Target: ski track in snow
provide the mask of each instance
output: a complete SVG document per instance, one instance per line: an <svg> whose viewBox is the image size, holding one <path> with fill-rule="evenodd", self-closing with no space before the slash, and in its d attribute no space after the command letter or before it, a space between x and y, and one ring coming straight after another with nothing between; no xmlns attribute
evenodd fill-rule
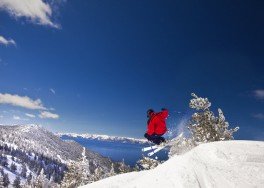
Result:
<svg viewBox="0 0 264 188"><path fill-rule="evenodd" d="M201 188L221 188L225 187L238 188L249 188L253 187L262 188L264 187L264 142L252 141L221 141L223 142L218 142L203 144L182 155L174 156L164 163L152 170L117 175L82 187L83 188L149 188L162 188L160 187L169 188Z"/></svg>

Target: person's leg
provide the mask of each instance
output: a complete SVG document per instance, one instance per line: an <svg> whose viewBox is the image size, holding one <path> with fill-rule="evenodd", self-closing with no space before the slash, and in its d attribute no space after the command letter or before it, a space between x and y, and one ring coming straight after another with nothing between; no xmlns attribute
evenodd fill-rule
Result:
<svg viewBox="0 0 264 188"><path fill-rule="evenodd" d="M148 141L154 142L155 138L155 135L148 135L146 132L144 135L145 139L146 137Z"/></svg>
<svg viewBox="0 0 264 188"><path fill-rule="evenodd" d="M152 136L153 142L154 143L158 145L162 142L164 138L159 135L156 134Z"/></svg>
<svg viewBox="0 0 264 188"><path fill-rule="evenodd" d="M165 138L161 136L164 134L157 134L156 137L157 142L161 143L164 142L165 142Z"/></svg>
<svg viewBox="0 0 264 188"><path fill-rule="evenodd" d="M145 139L146 138L150 141L154 143L155 144L159 145L160 143L165 142L165 140L162 136L162 134L160 135L155 134L151 135L148 135L146 132L144 135Z"/></svg>

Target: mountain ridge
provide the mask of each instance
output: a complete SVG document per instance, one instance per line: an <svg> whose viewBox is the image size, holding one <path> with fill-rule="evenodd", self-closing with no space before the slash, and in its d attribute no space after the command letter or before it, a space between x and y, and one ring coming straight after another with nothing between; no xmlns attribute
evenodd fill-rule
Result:
<svg viewBox="0 0 264 188"><path fill-rule="evenodd" d="M97 134L81 133L82 134L74 133L56 133L54 134L60 137L65 136L71 137L75 137L73 138L79 137L87 139L90 139L108 141L112 142L113 141L119 141L123 143L127 143L128 142L133 143L137 143L142 144L147 143L147 140L145 139L141 139L129 137L115 136L103 135Z"/></svg>

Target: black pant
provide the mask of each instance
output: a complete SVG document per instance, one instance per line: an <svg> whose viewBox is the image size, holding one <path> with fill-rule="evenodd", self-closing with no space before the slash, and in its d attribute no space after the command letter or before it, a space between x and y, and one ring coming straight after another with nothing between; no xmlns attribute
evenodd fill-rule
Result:
<svg viewBox="0 0 264 188"><path fill-rule="evenodd" d="M158 145L162 142L166 142L165 141L164 137L161 136L164 134L156 134L148 135L146 132L144 135L145 139L146 138L150 141Z"/></svg>

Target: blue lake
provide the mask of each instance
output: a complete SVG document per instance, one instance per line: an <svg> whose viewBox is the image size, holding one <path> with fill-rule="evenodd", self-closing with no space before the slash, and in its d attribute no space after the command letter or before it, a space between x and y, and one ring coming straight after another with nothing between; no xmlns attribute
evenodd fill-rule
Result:
<svg viewBox="0 0 264 188"><path fill-rule="evenodd" d="M130 165L131 167L135 165L138 160L142 158L142 155L147 156L146 152L144 153L141 151L143 147L145 147L149 146L149 144L127 143L123 143L119 141L109 141L97 140L87 139L79 137L74 137L62 136L61 138L64 140L73 140L90 150L98 153L102 155L102 156L109 157L111 160L116 161L120 161L124 160L125 164ZM158 160L167 160L168 158L167 150L163 150L154 155L153 158L158 157Z"/></svg>

